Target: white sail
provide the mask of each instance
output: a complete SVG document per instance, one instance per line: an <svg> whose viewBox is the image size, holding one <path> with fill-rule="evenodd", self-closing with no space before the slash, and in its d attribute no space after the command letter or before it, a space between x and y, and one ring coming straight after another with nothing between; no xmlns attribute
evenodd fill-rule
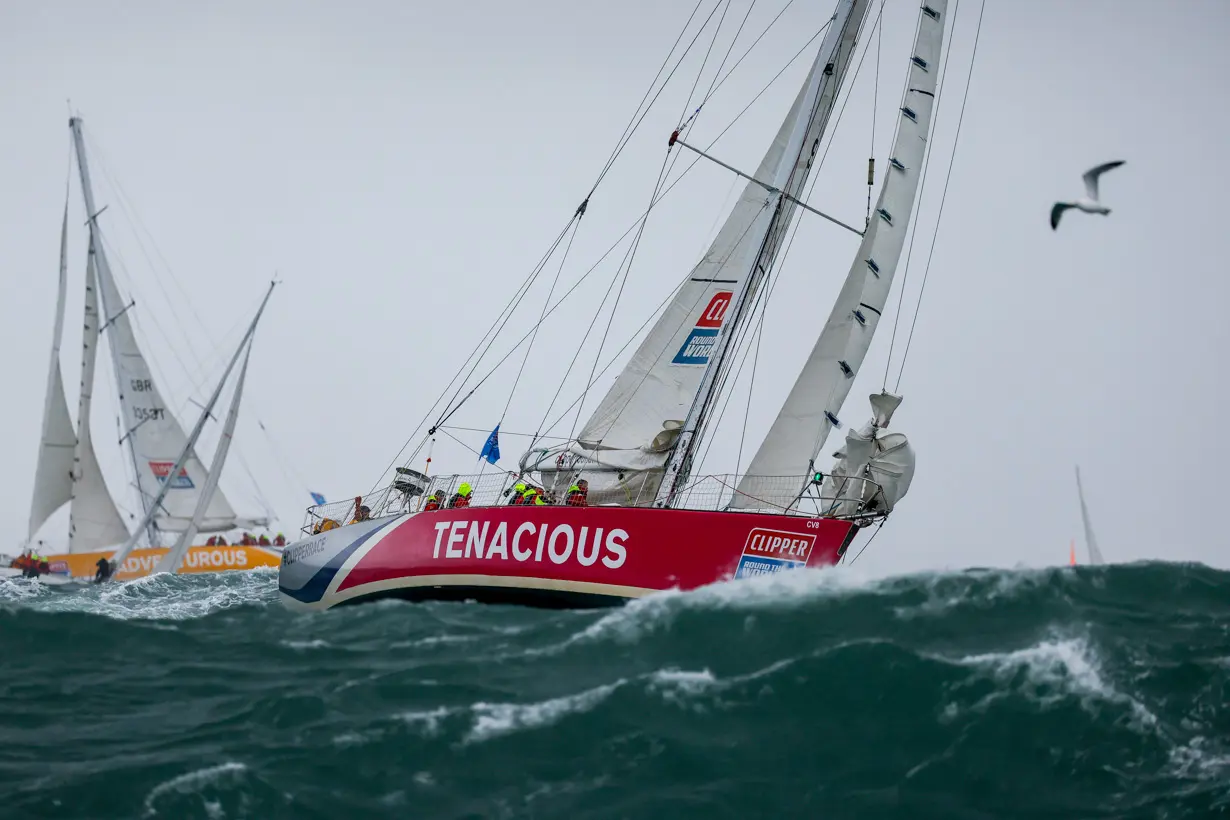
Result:
<svg viewBox="0 0 1230 820"><path fill-rule="evenodd" d="M533 454L522 465L554 478L555 485L571 483L573 475L583 471L590 482L590 503L652 503L662 471L700 388L720 333L731 334L736 328L725 327L728 309L739 297L750 303L783 239L796 205L765 185L797 198L805 185L818 142L826 126L868 6L867 0L841 0L811 69L769 149L707 252L689 275L570 447Z"/></svg>
<svg viewBox="0 0 1230 820"><path fill-rule="evenodd" d="M70 508L69 553L90 552L123 543L129 534L108 490L94 450L90 425L93 389L95 382L96 359L100 331L94 246L91 241L87 261L82 349L82 373L78 410L78 427L73 455L72 502Z"/></svg>
<svg viewBox="0 0 1230 820"><path fill-rule="evenodd" d="M1076 476L1082 521L1091 565L1103 565L1104 560L1096 541L1092 528L1081 482L1079 466L1076 466Z"/></svg>
<svg viewBox="0 0 1230 820"><path fill-rule="evenodd" d="M181 475L181 471L191 458L195 458L194 448L220 396L226 381L252 337L275 286L271 284L256 314L242 338L239 345L224 371L208 402L205 406L179 454L172 463L169 475ZM151 501L144 518L137 529L114 554L110 560L113 567L120 567L133 550L140 535L153 521L171 490L170 484L163 484ZM183 526L188 529L196 518L196 509ZM212 499L201 502L202 506L212 508ZM211 491L216 490L216 483Z"/></svg>
<svg viewBox="0 0 1230 820"><path fill-rule="evenodd" d="M66 200L61 233L58 290L49 369L45 395L44 410L29 522L28 536L31 540L47 518L72 497L73 448L76 442L64 390L60 357L67 286L67 204Z"/></svg>
<svg viewBox="0 0 1230 820"><path fill-rule="evenodd" d="M898 129L880 195L856 258L812 352L774 422L749 465L732 506L745 509L792 506L796 496L777 477L798 476L800 492L811 473L815 457L824 444L864 360L886 304L905 241L917 193L932 117L946 13L946 0L927 0L922 9Z"/></svg>
<svg viewBox="0 0 1230 820"><path fill-rule="evenodd" d="M179 536L171 550L162 558L154 569L155 573L167 572L172 573L176 572L196 535L218 485L218 481L227 457L237 421L251 350L250 342L239 373L221 436L217 445L210 472L189 525Z"/></svg>
<svg viewBox="0 0 1230 820"><path fill-rule="evenodd" d="M163 496L152 524L159 530L177 532L186 529L209 474L191 447L180 469L172 471L177 455L183 451L189 439L163 399L147 362L136 340L128 310L121 297L108 262L94 205L79 119L70 120L73 132L92 239L96 252L96 265L102 307L115 369L125 441L131 449L137 483L144 507L148 509L153 498ZM265 519L238 519L222 491L215 492L200 528L203 533L266 524ZM161 492L165 483L169 492Z"/></svg>

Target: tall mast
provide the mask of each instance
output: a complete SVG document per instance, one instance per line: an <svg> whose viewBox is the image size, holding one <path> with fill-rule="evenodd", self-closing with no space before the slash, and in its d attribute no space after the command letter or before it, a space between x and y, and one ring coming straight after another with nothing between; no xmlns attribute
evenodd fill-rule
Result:
<svg viewBox="0 0 1230 820"><path fill-rule="evenodd" d="M97 219L100 212L96 210L81 127L81 118L71 116L69 124L72 133L82 187L82 193L86 208L91 243L98 271L110 277L110 269ZM108 305L107 288L99 287L99 296L102 306L103 330L109 325L116 312L124 309L117 305ZM120 352L115 344L109 344L121 403L125 392L120 361ZM139 476L137 454L131 436L125 436L128 440L128 448L133 467L134 481ZM151 516L146 515L147 522L144 526L151 546L157 539ZM152 508L138 481L138 495L144 514Z"/></svg>
<svg viewBox="0 0 1230 820"><path fill-rule="evenodd" d="M686 481L705 420L722 382L720 376L726 367L732 341L749 314L749 308L781 245L779 239L796 210L792 207L787 210L787 194L791 181L798 171L798 163L807 145L807 137L817 117L822 92L831 88L831 94L826 95L829 103L812 147L813 155L844 74L844 66L853 50L854 41L868 10L868 0L841 0L814 62L802 109L806 114L795 121L782 162L777 166L772 179L763 181L773 200L773 213L754 259L750 261L750 274L744 279L732 305L731 318L721 329L700 385L670 456L655 501L655 506L669 506L679 485ZM803 171L804 178L811 168L810 157ZM836 66L840 53L842 66Z"/></svg>

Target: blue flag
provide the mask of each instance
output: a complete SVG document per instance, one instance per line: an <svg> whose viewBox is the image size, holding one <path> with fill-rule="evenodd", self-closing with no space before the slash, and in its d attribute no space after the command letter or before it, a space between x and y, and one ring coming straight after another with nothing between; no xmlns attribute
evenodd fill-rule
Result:
<svg viewBox="0 0 1230 820"><path fill-rule="evenodd" d="M314 492L310 492L310 495L313 501L316 505L322 505L326 503L325 497L321 494Z"/></svg>
<svg viewBox="0 0 1230 820"><path fill-rule="evenodd" d="M480 458L485 458L490 464L494 464L500 459L500 453L498 439L499 424L498 423L489 436L480 453Z"/></svg>

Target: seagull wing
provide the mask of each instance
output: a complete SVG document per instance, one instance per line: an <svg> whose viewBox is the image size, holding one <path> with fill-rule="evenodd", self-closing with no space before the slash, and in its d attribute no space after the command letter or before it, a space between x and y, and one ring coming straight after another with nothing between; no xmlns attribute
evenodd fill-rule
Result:
<svg viewBox="0 0 1230 820"><path fill-rule="evenodd" d="M1098 187L1098 180L1101 174L1124 164L1124 161L1113 161L1098 166L1091 169L1084 174L1083 178L1087 194L1090 199L1096 201L1099 199Z"/></svg>
<svg viewBox="0 0 1230 820"><path fill-rule="evenodd" d="M1051 210L1050 223L1053 230L1057 229L1062 213L1068 209L1075 207L1069 203L1058 202L1053 205Z"/></svg>

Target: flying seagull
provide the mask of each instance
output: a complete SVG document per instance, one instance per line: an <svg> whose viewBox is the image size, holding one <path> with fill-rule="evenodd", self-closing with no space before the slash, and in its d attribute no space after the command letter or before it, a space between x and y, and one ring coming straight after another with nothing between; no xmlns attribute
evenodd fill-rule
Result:
<svg viewBox="0 0 1230 820"><path fill-rule="evenodd" d="M1061 217L1064 211L1073 208L1089 213L1107 215L1111 211L1100 203L1098 197L1098 178L1105 172L1123 165L1125 161L1112 161L1093 168L1086 172L1083 176L1087 196L1072 202L1056 202L1051 209L1050 223L1053 230L1057 228Z"/></svg>

